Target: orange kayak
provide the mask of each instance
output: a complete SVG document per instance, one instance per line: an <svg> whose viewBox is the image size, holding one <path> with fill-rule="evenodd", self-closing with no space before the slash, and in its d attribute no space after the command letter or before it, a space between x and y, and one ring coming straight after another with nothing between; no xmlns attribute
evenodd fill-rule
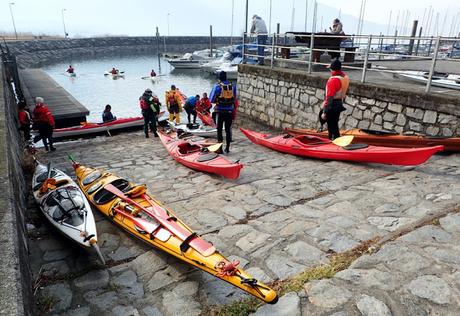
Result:
<svg viewBox="0 0 460 316"><path fill-rule="evenodd" d="M435 146L440 145L444 145L444 151L456 152L460 152L460 137L435 137L411 135L403 135L395 133L362 129L352 129L350 130L340 131L341 136L348 135L354 136L354 141L366 143L370 145L391 147L408 148L413 148ZM308 135L327 138L328 134L327 131L319 132L315 130L311 129L289 128L285 128L284 131L292 136L303 135Z"/></svg>

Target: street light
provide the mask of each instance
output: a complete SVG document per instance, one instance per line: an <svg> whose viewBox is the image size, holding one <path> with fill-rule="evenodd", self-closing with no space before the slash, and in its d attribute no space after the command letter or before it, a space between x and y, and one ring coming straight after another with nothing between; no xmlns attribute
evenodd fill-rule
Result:
<svg viewBox="0 0 460 316"><path fill-rule="evenodd" d="M63 26L65 38L67 38L68 34L66 30L65 22L64 17L64 11L66 11L66 9L62 9L61 12Z"/></svg>
<svg viewBox="0 0 460 316"><path fill-rule="evenodd" d="M13 5L16 3L12 2L10 4L9 2L9 7L11 16L14 29L15 34L15 38L18 39L18 37L17 33L14 19L13 15L12 6Z"/></svg>

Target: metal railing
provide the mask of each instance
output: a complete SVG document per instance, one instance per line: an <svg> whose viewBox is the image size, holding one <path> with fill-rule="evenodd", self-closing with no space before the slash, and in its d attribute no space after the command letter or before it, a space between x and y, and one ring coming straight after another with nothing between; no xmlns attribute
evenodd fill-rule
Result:
<svg viewBox="0 0 460 316"><path fill-rule="evenodd" d="M406 60L413 59L427 62L429 68L420 72L426 80L425 92L429 92L434 80L438 80L442 77L435 75L436 64L438 60L448 60L460 64L460 38L432 37L391 36L355 35L351 36L343 35L334 35L322 33L310 34L295 33L275 34L268 37L266 45L257 44L257 36L244 36L248 41L243 43L243 63L256 63L257 59L269 57L271 69L278 61L284 61L286 67L290 65L305 65L309 74L313 72L315 65L327 66L331 61L325 62L321 60L321 54L331 54L353 62L342 64L343 69L362 70L360 82L365 83L368 70L396 74L401 74L401 71L379 68L369 68L369 62L394 59L399 60ZM309 58L289 58L288 54L293 50L306 49L302 54ZM460 85L460 74L453 78L446 77L441 79ZM328 47L324 45L324 39L334 41L339 44ZM257 48L255 52L248 49L249 44L254 45L253 40ZM259 47L264 47L264 54L258 53Z"/></svg>

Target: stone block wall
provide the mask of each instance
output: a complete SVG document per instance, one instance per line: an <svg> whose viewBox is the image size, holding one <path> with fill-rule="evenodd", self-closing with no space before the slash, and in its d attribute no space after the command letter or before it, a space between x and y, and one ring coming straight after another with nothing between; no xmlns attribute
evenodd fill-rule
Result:
<svg viewBox="0 0 460 316"><path fill-rule="evenodd" d="M28 192L25 178L22 167L22 156L23 152L18 129L17 116L17 106L13 95L6 82L3 66L0 61L0 184L0 229L1 233L0 244L0 315L33 315L30 270L28 260L28 247L26 233L25 220Z"/></svg>
<svg viewBox="0 0 460 316"><path fill-rule="evenodd" d="M395 131L399 133L418 134L433 136L460 136L460 103L456 98L400 90L378 86L373 84L364 84L351 82L345 105L347 111L343 112L340 121L341 129L359 128L366 129ZM319 128L318 115L323 103L325 92L326 77L314 76L301 71L244 65L240 65L238 79L238 94L240 102L239 111L248 115L254 119L275 128L293 127L306 128Z"/></svg>
<svg viewBox="0 0 460 316"><path fill-rule="evenodd" d="M7 44L11 52L17 56L18 65L22 68L28 68L39 67L59 61L70 61L74 58L83 58L105 56L136 54L158 54L158 47L156 37L99 37L95 38L68 39L54 40L39 40L12 42ZM209 48L210 39L206 36L171 36L167 37L160 37L159 48L159 53L184 53ZM230 41L230 37L213 37L213 47L215 48L229 45ZM242 39L234 36L232 43L241 43Z"/></svg>

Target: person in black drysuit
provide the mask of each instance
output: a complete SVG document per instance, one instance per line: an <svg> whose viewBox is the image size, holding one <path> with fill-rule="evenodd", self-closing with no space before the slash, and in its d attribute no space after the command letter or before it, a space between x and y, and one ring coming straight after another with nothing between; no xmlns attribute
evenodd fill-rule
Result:
<svg viewBox="0 0 460 316"><path fill-rule="evenodd" d="M232 135L231 126L233 121L235 106L236 94L235 88L227 79L226 72L222 71L219 74L219 81L213 88L211 92L211 102L216 104L214 110L217 114L217 134L218 142L223 142L223 129L225 126L226 139L226 143L225 152L229 154L230 144L232 140Z"/></svg>
<svg viewBox="0 0 460 316"><path fill-rule="evenodd" d="M152 89L146 89L142 96L139 98L140 102L141 111L144 118L144 129L145 137L149 139L149 129L153 133L155 137L158 137L156 124L157 118L158 113L159 115L160 107L160 103L157 97L153 95Z"/></svg>

